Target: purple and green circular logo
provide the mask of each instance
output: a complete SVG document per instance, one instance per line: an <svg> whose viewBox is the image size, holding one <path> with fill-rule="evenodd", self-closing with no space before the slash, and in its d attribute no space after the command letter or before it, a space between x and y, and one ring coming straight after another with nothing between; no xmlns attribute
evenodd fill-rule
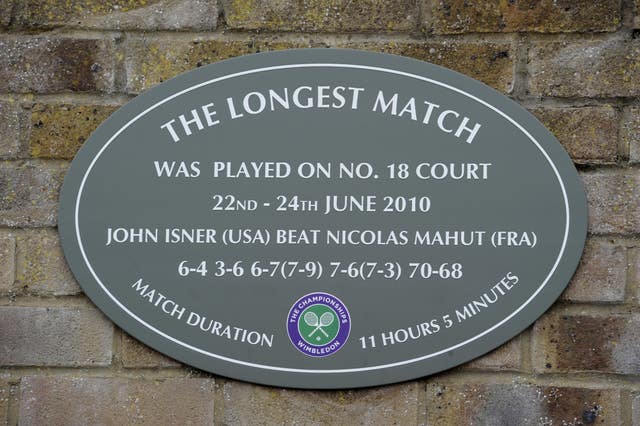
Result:
<svg viewBox="0 0 640 426"><path fill-rule="evenodd" d="M341 349L347 341L351 327L350 314L343 302L332 294L317 292L305 295L295 302L289 312L287 319L287 325L288 335L292 343L300 352L313 357L323 357L331 355Z"/></svg>

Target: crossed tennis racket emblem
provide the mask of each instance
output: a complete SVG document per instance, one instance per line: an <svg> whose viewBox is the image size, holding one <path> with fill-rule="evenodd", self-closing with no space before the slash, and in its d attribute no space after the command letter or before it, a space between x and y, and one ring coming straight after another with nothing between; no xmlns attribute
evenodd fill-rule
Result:
<svg viewBox="0 0 640 426"><path fill-rule="evenodd" d="M333 313L329 312L325 312L318 318L317 314L313 312L309 311L304 314L304 322L309 326L315 328L308 334L308 338L312 336L318 331L322 333L327 337L330 337L323 328L330 326L334 321L334 317Z"/></svg>

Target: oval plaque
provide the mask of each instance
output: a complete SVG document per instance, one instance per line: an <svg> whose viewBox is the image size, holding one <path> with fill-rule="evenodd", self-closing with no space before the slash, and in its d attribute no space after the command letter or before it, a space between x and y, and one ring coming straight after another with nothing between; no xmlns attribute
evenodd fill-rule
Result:
<svg viewBox="0 0 640 426"><path fill-rule="evenodd" d="M585 242L587 217L585 195L572 161L553 136L530 114L503 95L470 78L435 65L397 56L338 49L307 49L246 56L202 67L159 85L126 104L93 133L72 162L62 189L59 226L64 251L73 273L91 300L124 330L155 349L185 363L221 375L271 385L308 388L348 388L383 384L425 376L470 360L494 349L526 328L548 308L565 288L576 268Z"/></svg>

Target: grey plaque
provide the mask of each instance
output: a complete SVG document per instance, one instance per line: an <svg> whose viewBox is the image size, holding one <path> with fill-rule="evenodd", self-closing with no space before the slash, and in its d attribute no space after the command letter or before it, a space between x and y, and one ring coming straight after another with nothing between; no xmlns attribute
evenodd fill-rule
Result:
<svg viewBox="0 0 640 426"><path fill-rule="evenodd" d="M521 332L548 308L568 284L583 251L587 220L585 195L572 161L553 136L530 114L508 98L477 81L441 67L402 57L348 50L308 49L245 56L202 67L159 85L126 104L95 131L76 156L64 181L58 225L66 258L87 295L113 321L142 342L182 362L224 376L271 385L306 388L349 388L391 383L436 373L484 354Z"/></svg>

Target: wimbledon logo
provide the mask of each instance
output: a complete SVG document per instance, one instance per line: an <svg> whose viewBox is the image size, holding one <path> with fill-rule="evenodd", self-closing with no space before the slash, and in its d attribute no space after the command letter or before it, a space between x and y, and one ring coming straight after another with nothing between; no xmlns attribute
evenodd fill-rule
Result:
<svg viewBox="0 0 640 426"><path fill-rule="evenodd" d="M294 303L288 315L287 324L288 335L294 347L306 355L314 357L322 357L331 355L341 349L348 339L350 328L350 315L344 304L336 297L327 293L312 293L302 297Z"/></svg>

